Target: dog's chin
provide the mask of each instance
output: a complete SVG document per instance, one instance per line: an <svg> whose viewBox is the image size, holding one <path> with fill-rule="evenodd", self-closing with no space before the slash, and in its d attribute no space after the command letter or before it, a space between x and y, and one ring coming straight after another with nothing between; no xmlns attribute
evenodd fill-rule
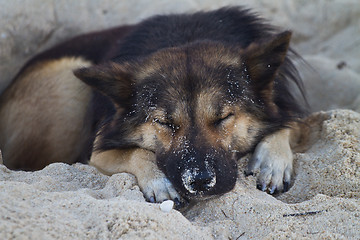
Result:
<svg viewBox="0 0 360 240"><path fill-rule="evenodd" d="M219 195L209 194L203 193L205 192L201 192L199 193L195 193L197 194L191 193L186 193L184 196L185 199L190 202L198 202L207 200L217 198L215 197L219 197Z"/></svg>
<svg viewBox="0 0 360 240"><path fill-rule="evenodd" d="M180 211L186 211L190 209L195 205L198 203L204 202L209 200L217 198L223 194L215 194L197 193L197 194L186 192L188 193L180 193L181 197L182 197L182 201L175 205L175 209L179 210Z"/></svg>

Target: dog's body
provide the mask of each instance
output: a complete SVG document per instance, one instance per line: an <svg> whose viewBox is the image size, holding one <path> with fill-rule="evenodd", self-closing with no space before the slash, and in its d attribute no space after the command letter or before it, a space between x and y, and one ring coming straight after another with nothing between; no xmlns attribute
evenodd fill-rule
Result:
<svg viewBox="0 0 360 240"><path fill-rule="evenodd" d="M237 168L236 159L255 150L248 169L249 174L260 168L259 183L261 189L271 191L286 189L290 181L292 169L292 155L290 144L297 141L296 122L304 113L303 106L292 96L290 85L301 86L300 81L287 53L291 33L287 32L276 34L274 29L246 10L235 8L225 8L216 11L182 15L157 16L136 25L126 26L78 37L36 56L20 72L11 85L1 97L0 108L0 147L3 152L4 162L9 168L30 170L41 168L52 162L66 162L85 161L91 155L90 163L105 173L129 172L135 175L147 200L160 202L166 199L199 199L224 193L232 189L237 179Z"/></svg>

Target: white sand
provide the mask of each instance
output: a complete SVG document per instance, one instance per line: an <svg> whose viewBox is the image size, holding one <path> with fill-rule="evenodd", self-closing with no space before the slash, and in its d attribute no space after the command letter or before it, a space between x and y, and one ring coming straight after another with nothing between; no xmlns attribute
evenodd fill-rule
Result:
<svg viewBox="0 0 360 240"><path fill-rule="evenodd" d="M234 190L218 198L199 203L181 213L175 210L166 213L161 211L159 205L145 202L133 176L123 173L109 177L101 174L88 165L76 164L71 166L59 163L51 165L41 171L31 173L10 171L0 164L0 239L290 239L360 239L360 113L360 41L360 6L357 0L345 0L323 1L287 0L265 1L243 1L254 7L277 25L294 30L294 46L315 70L311 70L303 65L299 66L309 92L309 101L314 111L334 109L338 110L316 113L309 122L314 130L319 132L317 141L304 153L296 154L294 186L287 193L274 197L257 190L254 177L245 177L241 174ZM67 1L16 0L10 1L0 0L0 90L4 88L11 77L26 59L40 50L77 33L127 22L135 22L147 16L161 12L182 12L187 10L212 9L230 3L234 5L239 1L190 0L182 1L140 0L136 2L108 0L99 2L91 0ZM246 158L239 162L239 172L243 172ZM345 66L339 69L336 65L345 61Z"/></svg>

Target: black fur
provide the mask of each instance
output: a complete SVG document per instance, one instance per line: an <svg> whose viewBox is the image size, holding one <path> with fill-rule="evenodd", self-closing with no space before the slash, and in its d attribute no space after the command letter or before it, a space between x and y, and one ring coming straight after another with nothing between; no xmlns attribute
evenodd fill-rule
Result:
<svg viewBox="0 0 360 240"><path fill-rule="evenodd" d="M198 41L209 40L225 43L232 45L236 45L244 48L253 42L264 38L268 38L273 32L273 28L248 10L234 7L235 8L224 8L210 12L199 12L192 14L164 15L153 17L139 24L130 35L126 37L123 44L118 50L118 56L113 60L118 61L128 60L148 55L160 49L184 45Z"/></svg>

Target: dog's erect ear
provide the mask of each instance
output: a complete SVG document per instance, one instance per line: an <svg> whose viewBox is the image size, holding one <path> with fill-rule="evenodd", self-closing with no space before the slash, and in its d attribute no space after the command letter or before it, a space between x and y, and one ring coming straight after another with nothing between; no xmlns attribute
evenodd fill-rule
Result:
<svg viewBox="0 0 360 240"><path fill-rule="evenodd" d="M284 61L287 53L291 36L291 31L285 31L273 37L266 41L251 44L245 49L244 53L245 63L247 67L248 72L252 80L253 80L258 91L262 93L263 97L269 97L271 101L272 99L273 81L279 68Z"/></svg>
<svg viewBox="0 0 360 240"><path fill-rule="evenodd" d="M101 65L95 65L90 67L78 69L74 70L74 75L85 83L99 91L103 94L109 97L116 103L120 105L124 105L128 99L132 96L133 92L134 85L133 78L129 70L124 67L123 65L112 62L107 64Z"/></svg>

